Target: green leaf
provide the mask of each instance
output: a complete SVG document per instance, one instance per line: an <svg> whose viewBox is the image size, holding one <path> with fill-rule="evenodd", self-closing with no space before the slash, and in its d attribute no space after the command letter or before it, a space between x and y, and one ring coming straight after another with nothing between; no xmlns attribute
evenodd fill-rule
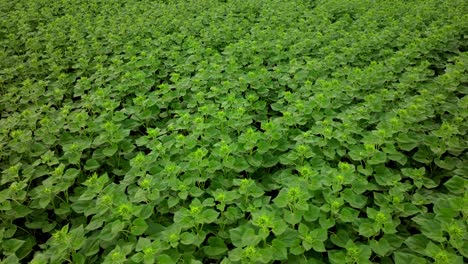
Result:
<svg viewBox="0 0 468 264"><path fill-rule="evenodd" d="M350 237L348 231L342 229L338 229L338 231L330 236L330 241L337 246L338 246L345 249L346 245L350 239Z"/></svg>
<svg viewBox="0 0 468 264"><path fill-rule="evenodd" d="M380 240L371 240L370 242L370 246L374 252L378 254L380 256L386 256L392 249L391 245L390 244L385 238L381 238Z"/></svg>
<svg viewBox="0 0 468 264"><path fill-rule="evenodd" d="M239 248L241 248L247 246L256 245L261 239L260 237L256 235L254 229L246 225L242 225L240 226L229 230L230 238L232 242L233 245Z"/></svg>
<svg viewBox="0 0 468 264"><path fill-rule="evenodd" d="M319 219L319 223L320 225L323 229L328 229L334 226L335 226L336 221L332 218L329 218L325 216L324 217L323 213Z"/></svg>
<svg viewBox="0 0 468 264"><path fill-rule="evenodd" d="M459 247L457 247L457 249L463 257L468 258L468 241L465 240L465 241L460 242L463 244Z"/></svg>
<svg viewBox="0 0 468 264"><path fill-rule="evenodd" d="M328 260L329 260L331 264L343 264L346 257L346 255L345 251L341 250L331 250L327 252L328 254Z"/></svg>
<svg viewBox="0 0 468 264"><path fill-rule="evenodd" d="M4 264L18 264L20 263L20 259L14 254L13 254L3 259L1 263Z"/></svg>
<svg viewBox="0 0 468 264"><path fill-rule="evenodd" d="M309 203L309 208L308 210L303 212L302 215L303 219L310 222L314 221L318 219L320 215L320 208L314 205L310 204Z"/></svg>
<svg viewBox="0 0 468 264"><path fill-rule="evenodd" d="M250 165L254 167L261 167L261 166L263 162L263 155L262 155L258 153L254 153L256 154L247 157L247 160Z"/></svg>
<svg viewBox="0 0 468 264"><path fill-rule="evenodd" d="M302 212L298 211L294 212L290 212L286 210L284 210L284 220L288 223L292 225L294 225L300 222L302 218Z"/></svg>
<svg viewBox="0 0 468 264"><path fill-rule="evenodd" d="M319 252L325 252L327 251L325 247L325 244L323 242L319 241L313 241L311 244L311 245L314 250L314 251Z"/></svg>
<svg viewBox="0 0 468 264"><path fill-rule="evenodd" d="M9 212L12 213L15 218L19 218L24 217L32 213L34 211L27 206L20 204L18 204L14 206L12 211ZM44 199L46 200L44 201L50 201L49 197L48 197ZM43 203L44 207L42 207L43 209L46 205L47 206L48 202L45 206Z"/></svg>
<svg viewBox="0 0 468 264"><path fill-rule="evenodd" d="M7 239L9 240L4 240L2 243L2 247L5 252L10 254L14 254L25 242L24 240L14 239Z"/></svg>
<svg viewBox="0 0 468 264"><path fill-rule="evenodd" d="M423 258L419 256L410 253L398 252L398 251L393 253L395 264L427 264L428 262Z"/></svg>
<svg viewBox="0 0 468 264"><path fill-rule="evenodd" d="M359 225L358 231L359 229L359 234L363 236L368 238L378 234L379 230L375 228L375 226L372 222L368 221L361 223Z"/></svg>
<svg viewBox="0 0 468 264"><path fill-rule="evenodd" d="M208 240L208 246L204 247L203 249L204 253L208 256L218 256L224 254L228 249L224 242L224 240L220 238L216 237L210 237Z"/></svg>
<svg viewBox="0 0 468 264"><path fill-rule="evenodd" d="M192 227L195 224L192 217L191 218L190 212L186 209L182 209L180 210L175 212L174 215L174 219L173 217L174 222L181 226L181 227L188 228Z"/></svg>
<svg viewBox="0 0 468 264"><path fill-rule="evenodd" d="M285 232L287 228L288 227L286 222L281 219L277 219L279 218L275 219L273 224L272 231L276 236L278 236Z"/></svg>
<svg viewBox="0 0 468 264"><path fill-rule="evenodd" d="M326 241L328 237L327 230L323 228L314 228L310 233L310 234L314 240L320 241L322 242Z"/></svg>
<svg viewBox="0 0 468 264"><path fill-rule="evenodd" d="M413 155L413 159L419 162L423 163L428 164L432 162L433 158L432 152L426 148L423 148L419 147L417 152Z"/></svg>
<svg viewBox="0 0 468 264"><path fill-rule="evenodd" d="M458 176L452 176L448 181L444 183L444 186L451 192L457 194L461 194L465 193L467 188L468 188L468 180Z"/></svg>
<svg viewBox="0 0 468 264"><path fill-rule="evenodd" d="M104 221L103 219L102 219L97 218L96 220L94 216L88 225L87 225L85 229L90 231L95 230L99 228L103 225Z"/></svg>
<svg viewBox="0 0 468 264"><path fill-rule="evenodd" d="M93 171L99 168L100 166L99 162L95 159L88 159L85 164L84 167L85 170Z"/></svg>
<svg viewBox="0 0 468 264"><path fill-rule="evenodd" d="M81 264L85 264L86 262L86 256L82 255L84 254L78 253L73 253L72 256L73 263Z"/></svg>
<svg viewBox="0 0 468 264"><path fill-rule="evenodd" d="M165 254L162 254L158 256L157 257L158 264L176 264L176 263L169 255Z"/></svg>
<svg viewBox="0 0 468 264"><path fill-rule="evenodd" d="M28 235L24 240L22 240L26 242L17 250L16 250L15 254L19 259L23 259L27 257L33 250L33 249L37 243L36 238L31 235ZM1 239L1 234L0 236L0 241Z"/></svg>
<svg viewBox="0 0 468 264"><path fill-rule="evenodd" d="M229 256L229 260L232 261L237 262L241 260L243 256L243 252L242 248L235 248L231 250L230 250L228 254ZM232 263L230 262L225 262L228 263Z"/></svg>
<svg viewBox="0 0 468 264"><path fill-rule="evenodd" d="M136 245L135 250L139 252L139 251L143 251L146 248L150 248L151 246L151 240L149 238L143 237L139 237L138 241Z"/></svg>
<svg viewBox="0 0 468 264"><path fill-rule="evenodd" d="M413 216L412 220L417 223L420 227L423 234L431 239L439 242L443 242L447 239L444 237L442 227L440 222L427 215L418 215L414 217Z"/></svg>
<svg viewBox="0 0 468 264"><path fill-rule="evenodd" d="M431 257L434 258L441 252L442 252L442 249L433 243L431 242L429 242L426 247L424 252L425 252L426 255Z"/></svg>
<svg viewBox="0 0 468 264"><path fill-rule="evenodd" d="M204 223L212 223L216 221L219 215L219 212L218 212L213 209L206 209L200 214L201 218Z"/></svg>
<svg viewBox="0 0 468 264"><path fill-rule="evenodd" d="M67 169L63 176L64 179L68 179L72 180L76 179L79 174L80 174L80 170L73 168L69 168L71 169Z"/></svg>
<svg viewBox="0 0 468 264"><path fill-rule="evenodd" d="M360 211L347 207L341 209L339 215L340 219L344 222L353 222L358 218L359 212Z"/></svg>
<svg viewBox="0 0 468 264"><path fill-rule="evenodd" d="M288 204L288 198L287 189L282 189L275 198L276 199L273 199L274 204L280 208L283 208L287 206Z"/></svg>
<svg viewBox="0 0 468 264"><path fill-rule="evenodd" d="M141 218L137 218L132 222L131 231L130 229L131 234L138 236L143 234L146 230L148 227L148 225L145 220Z"/></svg>
<svg viewBox="0 0 468 264"><path fill-rule="evenodd" d="M272 250L273 258L276 260L285 260L288 258L286 242L285 244L281 239L275 238L272 242Z"/></svg>
<svg viewBox="0 0 468 264"><path fill-rule="evenodd" d="M37 157L41 155L47 151L48 150L47 147L42 144L35 142L30 146L31 156L33 157Z"/></svg>
<svg viewBox="0 0 468 264"><path fill-rule="evenodd" d="M434 160L435 164L439 167L446 170L452 170L456 168L461 162L458 158L452 157L448 157L442 160L437 158L435 159Z"/></svg>
<svg viewBox="0 0 468 264"><path fill-rule="evenodd" d="M425 236L418 234L407 238L404 243L412 250L417 253L423 254L425 253L425 249L429 241Z"/></svg>
<svg viewBox="0 0 468 264"><path fill-rule="evenodd" d="M117 144L113 144L109 146L103 149L102 148L102 152L105 156L110 157L114 155L117 151L118 150L118 146Z"/></svg>
<svg viewBox="0 0 468 264"><path fill-rule="evenodd" d="M378 151L380 152L378 152L374 153L372 157L368 161L369 164L373 165L385 163L387 159L386 153Z"/></svg>
<svg viewBox="0 0 468 264"><path fill-rule="evenodd" d="M342 196L345 201L349 203L352 207L360 209L365 207L366 203L367 203L367 199L365 196L358 194L357 194L350 189L346 189L342 192Z"/></svg>
<svg viewBox="0 0 468 264"><path fill-rule="evenodd" d="M82 247L85 242L86 238L84 234L85 232L83 225L80 225L80 226L70 231L70 237L72 241L72 247L74 250L78 250L82 248Z"/></svg>
<svg viewBox="0 0 468 264"><path fill-rule="evenodd" d="M189 232L185 232L180 235L180 242L185 245L189 245L195 242L196 236L193 234Z"/></svg>
<svg viewBox="0 0 468 264"><path fill-rule="evenodd" d="M117 220L113 222L104 226L99 235L99 238L104 241L110 241L114 239L118 234L118 233L124 229L125 225L126 224L120 221L121 220Z"/></svg>

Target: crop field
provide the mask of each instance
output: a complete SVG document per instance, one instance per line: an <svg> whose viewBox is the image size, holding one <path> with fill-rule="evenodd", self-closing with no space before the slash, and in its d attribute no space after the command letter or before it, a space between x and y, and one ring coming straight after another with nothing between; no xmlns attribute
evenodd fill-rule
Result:
<svg viewBox="0 0 468 264"><path fill-rule="evenodd" d="M250 264L262 263L333 264L459 264L468 263L468 0L222 0L0 0L0 263L147 264Z"/></svg>

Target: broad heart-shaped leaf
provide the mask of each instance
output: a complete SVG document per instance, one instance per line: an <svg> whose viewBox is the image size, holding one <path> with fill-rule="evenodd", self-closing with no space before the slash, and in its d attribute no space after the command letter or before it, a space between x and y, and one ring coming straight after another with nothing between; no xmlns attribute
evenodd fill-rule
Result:
<svg viewBox="0 0 468 264"><path fill-rule="evenodd" d="M359 233L360 235L368 238L378 234L379 232L379 230L376 226L372 220L367 219L363 219L363 220L358 222L358 227Z"/></svg>
<svg viewBox="0 0 468 264"><path fill-rule="evenodd" d="M284 231L285 232L288 226L286 222L281 219L282 218L277 217L274 221L273 223L272 232L277 236L281 235Z"/></svg>
<svg viewBox="0 0 468 264"><path fill-rule="evenodd" d="M95 159L88 159L85 164L84 169L86 170L93 171L99 168L100 166L99 162Z"/></svg>
<svg viewBox="0 0 468 264"><path fill-rule="evenodd" d="M266 168L270 168L278 164L279 160L279 157L269 152L268 152L264 154L263 157L262 167Z"/></svg>
<svg viewBox="0 0 468 264"><path fill-rule="evenodd" d="M180 242L185 245L189 245L195 242L196 237L193 233L187 232L183 232L180 236Z"/></svg>
<svg viewBox="0 0 468 264"><path fill-rule="evenodd" d="M225 244L223 239L216 237L210 237L208 240L208 246L203 247L203 249L204 253L208 256L218 256L224 253L228 250L227 246Z"/></svg>
<svg viewBox="0 0 468 264"><path fill-rule="evenodd" d="M131 234L138 236L143 234L146 230L148 227L148 225L145 220L141 218L137 218L132 222L131 231L130 229Z"/></svg>
<svg viewBox="0 0 468 264"><path fill-rule="evenodd" d="M404 243L405 244L413 251L420 254L425 254L425 249L429 241L424 235L418 234L407 238Z"/></svg>
<svg viewBox="0 0 468 264"><path fill-rule="evenodd" d="M434 154L427 148L423 147L418 147L418 151L414 154L412 158L417 161L423 163L428 164L432 162Z"/></svg>
<svg viewBox="0 0 468 264"><path fill-rule="evenodd" d="M195 224L189 210L184 208L182 208L174 213L174 219L173 217L174 222L181 226L181 227L188 228L193 227ZM200 215L195 216L201 219L198 222L202 222Z"/></svg>
<svg viewBox="0 0 468 264"><path fill-rule="evenodd" d="M385 163L387 159L387 155L383 152L379 152L381 151L374 153L372 157L368 160L368 164L374 165L379 164Z"/></svg>
<svg viewBox="0 0 468 264"><path fill-rule="evenodd" d="M285 221L292 225L298 224L301 220L302 216L302 212L298 211L294 212L291 212L287 210L284 210L284 215L283 217Z"/></svg>
<svg viewBox="0 0 468 264"><path fill-rule="evenodd" d="M324 215L326 214L321 214L320 218L319 219L319 223L322 228L327 230L335 225L336 222L334 218L330 218L326 216Z"/></svg>
<svg viewBox="0 0 468 264"><path fill-rule="evenodd" d="M135 248L136 251L142 251L147 248L150 248L152 243L151 240L151 239L144 237L139 237L138 241Z"/></svg>
<svg viewBox="0 0 468 264"><path fill-rule="evenodd" d="M243 256L243 252L244 252L242 248L235 248L231 250L230 250L228 254L229 255L229 259L227 261L223 261L223 264L226 263L232 263L231 261L237 262L241 260Z"/></svg>
<svg viewBox="0 0 468 264"><path fill-rule="evenodd" d="M3 258L1 263L4 264L16 264L20 263L20 259L14 254L10 254L12 255L8 255L7 257Z"/></svg>
<svg viewBox="0 0 468 264"><path fill-rule="evenodd" d="M346 202L350 204L352 207L357 208L364 208L367 202L367 197L363 195L358 194L354 192L353 191L353 190L348 188L342 191L342 196Z"/></svg>
<svg viewBox="0 0 468 264"><path fill-rule="evenodd" d="M432 257L430 258L435 258L439 253L443 251L442 249L433 243L431 242L429 242L426 247L425 250L425 255Z"/></svg>
<svg viewBox="0 0 468 264"><path fill-rule="evenodd" d="M298 227L298 230L299 234L303 235L304 236L308 234L310 229L309 228L308 226L302 223L300 223Z"/></svg>
<svg viewBox="0 0 468 264"><path fill-rule="evenodd" d="M335 245L339 247L344 248L346 247L346 245L350 239L349 232L348 230L345 230L341 228L334 234L331 234L330 239L331 242Z"/></svg>
<svg viewBox="0 0 468 264"><path fill-rule="evenodd" d="M21 237L21 241L22 239L24 242L22 246L16 250L15 254L19 259L23 259L29 255L33 250L33 249L37 243L36 239L31 235L26 236L28 237ZM0 238L1 240L1 236L0 234Z"/></svg>
<svg viewBox="0 0 468 264"><path fill-rule="evenodd" d="M320 208L314 205L310 204L309 205L309 209L306 211L302 213L302 217L307 221L311 222L316 220L319 218L320 214Z"/></svg>
<svg viewBox="0 0 468 264"><path fill-rule="evenodd" d="M393 253L394 264L428 264L427 260L424 258L410 253L406 253L398 251L397 251Z"/></svg>
<svg viewBox="0 0 468 264"><path fill-rule="evenodd" d="M326 250L324 242L320 241L315 241L311 242L312 249L317 252L326 252Z"/></svg>
<svg viewBox="0 0 468 264"><path fill-rule="evenodd" d="M341 264L345 263L344 261L346 257L346 252L343 250L331 250L327 252L328 254L328 260L329 260L331 264Z"/></svg>
<svg viewBox="0 0 468 264"><path fill-rule="evenodd" d="M100 231L99 238L100 239L104 241L110 241L115 238L118 234L118 233L124 229L125 225L125 223L119 220L115 220L115 221L104 226L104 228Z"/></svg>
<svg viewBox="0 0 468 264"><path fill-rule="evenodd" d="M458 176L452 176L448 181L444 183L444 186L451 192L457 194L461 194L467 191L468 185L468 180Z"/></svg>
<svg viewBox="0 0 468 264"><path fill-rule="evenodd" d="M194 234L195 235L195 239L193 243L192 244L196 246L198 249L200 246L205 240L208 233L202 230Z"/></svg>
<svg viewBox="0 0 468 264"><path fill-rule="evenodd" d="M105 156L110 157L114 155L117 151L118 150L118 146L117 144L113 144L109 146L103 149L102 148L102 152Z"/></svg>
<svg viewBox="0 0 468 264"><path fill-rule="evenodd" d="M287 193L288 193L287 189L283 189L285 188L281 189L278 195L273 200L274 204L280 208L283 208L287 206L288 204L288 197Z"/></svg>
<svg viewBox="0 0 468 264"><path fill-rule="evenodd" d="M210 223L215 222L219 215L219 212L218 212L213 209L205 209L200 215L200 220L204 223Z"/></svg>
<svg viewBox="0 0 468 264"><path fill-rule="evenodd" d="M394 145L387 145L381 149L387 154L387 158L394 161L398 162L402 166L406 164L407 160L407 157L403 154L401 152L397 151Z"/></svg>
<svg viewBox="0 0 468 264"><path fill-rule="evenodd" d="M327 240L328 236L327 230L322 228L316 228L312 230L311 230L310 234L311 236L314 240L323 242Z"/></svg>
<svg viewBox="0 0 468 264"><path fill-rule="evenodd" d="M448 170L452 170L458 166L460 166L459 164L463 162L458 159L459 158L451 157L450 156L446 158L442 160L443 159L437 159L439 158L434 159L435 164L439 167Z"/></svg>
<svg viewBox="0 0 468 264"><path fill-rule="evenodd" d="M23 240L16 239L12 238L14 239L10 239L2 241L2 247L4 252L8 254L13 254L26 242Z"/></svg>
<svg viewBox="0 0 468 264"><path fill-rule="evenodd" d="M84 254L80 253L72 253L72 259L73 263L81 264L85 264L86 262L86 256Z"/></svg>
<svg viewBox="0 0 468 264"><path fill-rule="evenodd" d="M254 167L261 167L263 160L263 155L259 154L260 153L256 153L253 155L247 156L247 160L250 165Z"/></svg>
<svg viewBox="0 0 468 264"><path fill-rule="evenodd" d="M414 217L411 219L420 226L421 232L427 237L435 241L442 242L446 241L446 238L444 237L441 223L438 220L434 219L434 216L426 215L418 215Z"/></svg>
<svg viewBox="0 0 468 264"><path fill-rule="evenodd" d="M381 186L391 186L395 183L393 182L398 182L401 178L401 176L396 172L389 169L383 165L378 165L376 166L375 167L375 171L374 175L373 175L377 183Z"/></svg>
<svg viewBox="0 0 468 264"><path fill-rule="evenodd" d="M239 248L241 248L247 246L253 246L257 244L261 239L257 234L256 236L255 230L245 224L240 226L239 226L230 230L229 229L230 238L232 242L233 245Z"/></svg>
<svg viewBox="0 0 468 264"><path fill-rule="evenodd" d="M459 252L463 257L468 258L468 241L464 240L465 241L460 241L461 245L456 247Z"/></svg>
<svg viewBox="0 0 468 264"><path fill-rule="evenodd" d="M10 198L10 189L5 189L1 191L0 192L0 203L2 203L6 201L6 200Z"/></svg>
<svg viewBox="0 0 468 264"><path fill-rule="evenodd" d="M285 260L288 258L286 242L285 244L281 239L277 238L276 238L274 239L273 239L271 248L272 250L272 255L273 259L278 260Z"/></svg>
<svg viewBox="0 0 468 264"><path fill-rule="evenodd" d="M359 212L358 210L352 208L346 207L342 209L341 210L339 213L339 218L344 222L353 222L358 218Z"/></svg>
<svg viewBox="0 0 468 264"><path fill-rule="evenodd" d="M304 254L305 250L303 246L299 245L295 245L290 248L290 253L294 255L300 255Z"/></svg>
<svg viewBox="0 0 468 264"><path fill-rule="evenodd" d="M80 174L80 170L74 168L70 168L66 170L63 176L64 179L76 180L74 179Z"/></svg>
<svg viewBox="0 0 468 264"><path fill-rule="evenodd" d="M176 263L169 255L165 254L160 254L162 255L157 256L157 260L158 262L156 263L161 264L176 264Z"/></svg>
<svg viewBox="0 0 468 264"><path fill-rule="evenodd" d="M241 172L246 170L248 169L250 165L249 164L244 157L235 157L229 156L225 158L223 162L223 165L237 172Z"/></svg>
<svg viewBox="0 0 468 264"><path fill-rule="evenodd" d="M385 238L381 238L380 240L371 240L370 243L372 250L380 256L386 256L392 249L391 245L390 244Z"/></svg>
<svg viewBox="0 0 468 264"><path fill-rule="evenodd" d="M366 245L360 245L356 247L360 249L360 252L358 256L358 263L363 263L372 264L372 262L370 260L372 253L370 246ZM350 251L347 247L347 256L351 255L352 257L352 251Z"/></svg>
<svg viewBox="0 0 468 264"><path fill-rule="evenodd" d="M86 238L84 235L84 229L83 225L80 225L80 226L70 231L70 238L72 242L71 245L74 250L79 250L83 245L86 239Z"/></svg>

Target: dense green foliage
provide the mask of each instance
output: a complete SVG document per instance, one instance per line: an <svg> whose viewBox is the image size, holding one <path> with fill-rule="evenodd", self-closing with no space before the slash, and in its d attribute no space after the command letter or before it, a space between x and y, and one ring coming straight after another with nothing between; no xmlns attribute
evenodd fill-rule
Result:
<svg viewBox="0 0 468 264"><path fill-rule="evenodd" d="M463 0L352 0L348 1L262 0L193 1L113 0L94 1L4 0L0 2L0 255L1 263L277 263L421 263L458 264L468 259L468 135L468 2Z"/></svg>

